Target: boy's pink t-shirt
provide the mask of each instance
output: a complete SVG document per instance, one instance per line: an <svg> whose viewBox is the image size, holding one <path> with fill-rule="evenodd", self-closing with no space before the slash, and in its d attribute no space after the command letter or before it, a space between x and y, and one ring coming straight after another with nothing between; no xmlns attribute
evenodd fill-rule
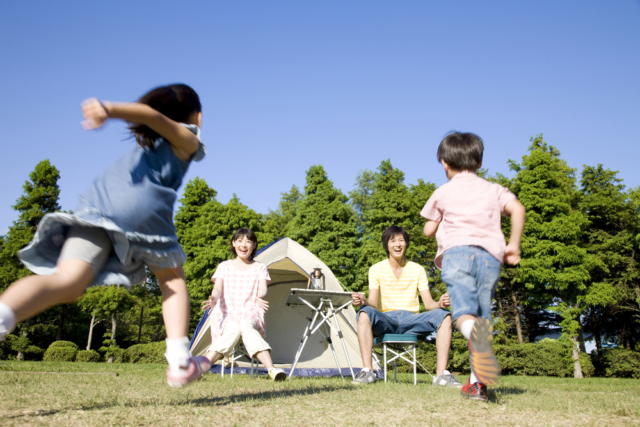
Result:
<svg viewBox="0 0 640 427"><path fill-rule="evenodd" d="M438 188L429 199L420 214L429 220L440 221L436 235L438 250L435 260L436 266L441 269L442 256L445 251L456 246L472 245L481 247L501 262L503 262L506 243L501 227L501 216L507 203L517 197L506 188L479 177L473 172L464 171L458 173L448 182Z"/></svg>
<svg viewBox="0 0 640 427"><path fill-rule="evenodd" d="M270 279L267 267L263 264L256 261L247 271L238 271L233 265L232 261L228 260L219 264L212 279L223 278L223 291L211 315L211 331L213 343L222 333L225 322L235 322L239 323L246 320L253 321L263 338L266 338L266 330L264 320L264 311L257 304L260 281L264 279L269 285Z"/></svg>

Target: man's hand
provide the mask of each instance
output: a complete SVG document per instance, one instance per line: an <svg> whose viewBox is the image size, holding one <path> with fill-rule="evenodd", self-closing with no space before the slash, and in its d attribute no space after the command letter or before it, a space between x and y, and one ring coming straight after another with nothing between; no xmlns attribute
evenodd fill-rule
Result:
<svg viewBox="0 0 640 427"><path fill-rule="evenodd" d="M504 258L504 262L511 265L515 265L519 263L520 259L520 249L519 245L514 244L510 244L506 246Z"/></svg>
<svg viewBox="0 0 640 427"><path fill-rule="evenodd" d="M439 302L440 308L444 309L450 306L450 298L448 293L444 293L439 300Z"/></svg>
<svg viewBox="0 0 640 427"><path fill-rule="evenodd" d="M367 301L364 294L362 293L354 292L353 294L352 292L352 297L353 305L360 306L362 307L367 305Z"/></svg>
<svg viewBox="0 0 640 427"><path fill-rule="evenodd" d="M268 310L269 304L267 301L261 298L258 298L257 300L257 304L258 308L265 312Z"/></svg>
<svg viewBox="0 0 640 427"><path fill-rule="evenodd" d="M208 300L202 302L202 310L205 311L212 310L215 306L217 304L218 298L213 296L210 296Z"/></svg>

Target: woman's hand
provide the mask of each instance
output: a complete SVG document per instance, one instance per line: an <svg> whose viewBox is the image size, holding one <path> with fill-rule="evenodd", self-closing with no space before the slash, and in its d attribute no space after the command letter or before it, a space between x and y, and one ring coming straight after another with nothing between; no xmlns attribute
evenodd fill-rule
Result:
<svg viewBox="0 0 640 427"><path fill-rule="evenodd" d="M82 102L81 106L85 120L81 124L85 130L90 130L100 128L104 124L108 117L108 112L105 106L97 98L91 98Z"/></svg>
<svg viewBox="0 0 640 427"><path fill-rule="evenodd" d="M268 310L269 304L267 301L261 298L258 298L257 300L257 304L258 308L265 312Z"/></svg>
<svg viewBox="0 0 640 427"><path fill-rule="evenodd" d="M218 298L213 296L210 296L208 300L202 302L202 310L205 311L212 310L215 306L217 304Z"/></svg>

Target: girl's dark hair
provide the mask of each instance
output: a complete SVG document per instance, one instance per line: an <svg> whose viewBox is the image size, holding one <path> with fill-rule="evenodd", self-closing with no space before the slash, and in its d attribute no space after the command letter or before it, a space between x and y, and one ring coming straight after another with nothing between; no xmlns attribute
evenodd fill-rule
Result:
<svg viewBox="0 0 640 427"><path fill-rule="evenodd" d="M172 84L155 88L143 95L137 102L147 105L161 113L170 119L177 122L183 123L187 121L193 113L200 113L202 109L198 94L190 87L184 84ZM131 123L128 128L140 146L152 148L155 140L161 137L158 133L145 125Z"/></svg>
<svg viewBox="0 0 640 427"><path fill-rule="evenodd" d="M384 249L388 257L390 254L388 244L390 239L398 235L402 235L406 243L406 249L408 249L410 241L409 236L407 232L403 227L393 225L385 229L382 235L381 241Z"/></svg>
<svg viewBox="0 0 640 427"><path fill-rule="evenodd" d="M257 249L257 243L258 243L256 235L251 229L247 228L239 228L234 234L231 240L230 246L230 250L233 255L237 257L237 253L233 245L233 241L237 240L241 238L245 237L249 240L255 243L255 246L249 257L250 261L254 259Z"/></svg>
<svg viewBox="0 0 640 427"><path fill-rule="evenodd" d="M439 145L437 153L438 162L444 161L455 171L475 171L480 168L482 162L484 145L482 139L478 136L472 133L464 133L453 131L446 135Z"/></svg>

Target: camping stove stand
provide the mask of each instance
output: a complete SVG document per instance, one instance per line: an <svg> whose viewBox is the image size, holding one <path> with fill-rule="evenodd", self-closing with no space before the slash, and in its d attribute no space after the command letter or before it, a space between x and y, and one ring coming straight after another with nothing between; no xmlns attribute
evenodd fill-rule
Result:
<svg viewBox="0 0 640 427"><path fill-rule="evenodd" d="M318 290L296 289L292 289L287 300L287 305L291 307L308 320L305 330L289 374L289 380L294 372L297 363L300 357L308 339L314 333L319 332L331 348L332 353L343 382L344 378L331 337L331 331L335 329L335 333L339 338L348 363L352 378L356 379L353 370L342 332L338 323L337 314L347 307L352 304L351 293L347 292L339 292ZM306 306L310 308L313 314L313 318L309 317L296 308L296 306ZM338 308L333 307L335 302Z"/></svg>

